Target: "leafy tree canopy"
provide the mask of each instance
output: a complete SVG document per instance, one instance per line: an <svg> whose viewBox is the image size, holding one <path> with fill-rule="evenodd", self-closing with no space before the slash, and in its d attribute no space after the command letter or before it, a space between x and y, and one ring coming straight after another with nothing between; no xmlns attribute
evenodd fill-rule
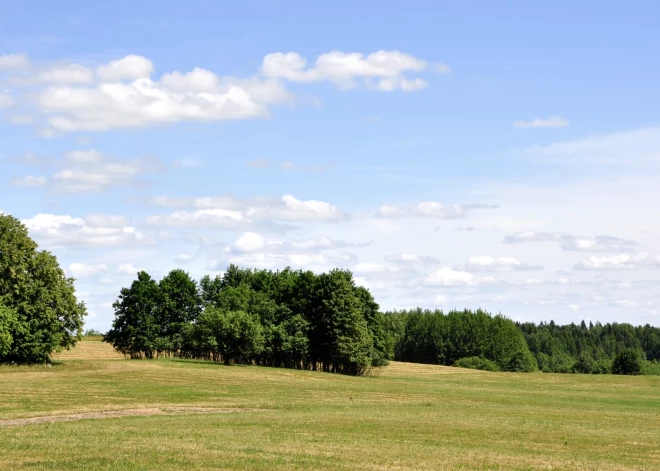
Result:
<svg viewBox="0 0 660 471"><path fill-rule="evenodd" d="M0 305L4 306L0 315L0 361L35 362L47 360L52 352L70 348L81 338L84 317L87 313L84 304L76 299L73 279L67 277L59 265L55 256L46 251L39 251L37 245L29 236L27 228L17 219L8 215L0 214Z"/></svg>

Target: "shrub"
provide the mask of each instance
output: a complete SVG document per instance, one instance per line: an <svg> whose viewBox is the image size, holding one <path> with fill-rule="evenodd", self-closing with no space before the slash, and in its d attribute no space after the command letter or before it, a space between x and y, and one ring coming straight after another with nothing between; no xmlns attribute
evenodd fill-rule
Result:
<svg viewBox="0 0 660 471"><path fill-rule="evenodd" d="M489 371L500 371L500 367L494 362L482 357L474 356L472 357L468 357L457 360L453 365L453 366L457 367L473 369Z"/></svg>
<svg viewBox="0 0 660 471"><path fill-rule="evenodd" d="M537 371L538 367L537 362L535 358L529 350L523 350L515 353L504 367L504 371L515 372L532 372Z"/></svg>
<svg viewBox="0 0 660 471"><path fill-rule="evenodd" d="M582 352L578 357L578 358L573 366L573 371L577 373L589 374L592 373L595 365L593 358L590 353Z"/></svg>
<svg viewBox="0 0 660 471"><path fill-rule="evenodd" d="M592 373L595 374L611 374L612 370L612 362L607 360L597 360L599 361L595 361L593 366Z"/></svg>
<svg viewBox="0 0 660 471"><path fill-rule="evenodd" d="M626 349L617 354L613 361L612 370L613 374L628 375L639 375L642 371L642 359L640 353L634 349Z"/></svg>
<svg viewBox="0 0 660 471"><path fill-rule="evenodd" d="M653 360L655 361L644 361L642 365L642 374L645 375L655 375L660 376L660 362Z"/></svg>

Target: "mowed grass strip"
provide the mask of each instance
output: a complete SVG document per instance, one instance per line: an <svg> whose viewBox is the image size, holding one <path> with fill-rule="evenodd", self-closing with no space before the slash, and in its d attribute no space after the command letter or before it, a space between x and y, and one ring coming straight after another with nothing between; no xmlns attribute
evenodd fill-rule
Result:
<svg viewBox="0 0 660 471"><path fill-rule="evenodd" d="M304 371L241 366L225 366L206 362L174 360L137 361L118 359L108 345L87 339L72 351L61 355L53 368L0 366L0 420L140 409L168 409L168 414L115 416L99 419L0 427L0 469L48 469L169 470L191 469L262 470L316 469L356 470L483 470L660 470L660 377L640 377L490 373L437 366L395 363L373 376L359 378ZM187 408L258 409L263 413L186 413Z"/></svg>

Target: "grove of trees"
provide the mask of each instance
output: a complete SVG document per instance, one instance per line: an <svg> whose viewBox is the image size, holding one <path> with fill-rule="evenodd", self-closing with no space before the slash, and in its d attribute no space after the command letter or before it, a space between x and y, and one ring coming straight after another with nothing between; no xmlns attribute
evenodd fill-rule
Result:
<svg viewBox="0 0 660 471"><path fill-rule="evenodd" d="M371 367L386 365L392 348L390 338L383 329L383 322L379 307L366 289L355 285L351 272L336 270L318 275L310 271L274 271L241 269L232 264L223 275L213 278L206 276L198 283L182 270L173 270L158 282L142 270L130 287L123 289L114 305L116 319L104 339L121 352L133 358L152 358L163 355L236 363L318 370L355 375L361 375Z"/></svg>
<svg viewBox="0 0 660 471"><path fill-rule="evenodd" d="M55 256L46 251L39 251L36 243L30 238L26 227L16 218L0 213L0 362L41 362L47 360L52 352L72 347L80 339L86 309L83 303L76 301L73 278L68 278L60 267Z"/></svg>
<svg viewBox="0 0 660 471"><path fill-rule="evenodd" d="M482 369L527 372L535 371L537 367L536 360L528 349L524 336L514 322L500 315L493 316L481 310L473 311L452 311L445 314L439 310L424 310L419 309L385 313L385 330L394 338L394 359L408 362L452 365Z"/></svg>

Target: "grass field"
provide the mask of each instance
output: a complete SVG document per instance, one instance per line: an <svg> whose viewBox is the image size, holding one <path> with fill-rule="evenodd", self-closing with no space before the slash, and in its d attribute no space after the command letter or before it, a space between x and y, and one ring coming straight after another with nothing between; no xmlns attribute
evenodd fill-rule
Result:
<svg viewBox="0 0 660 471"><path fill-rule="evenodd" d="M59 355L53 368L0 366L0 469L169 470L281 470L304 469L335 470L559 470L660 470L660 377L488 373L437 366L394 363L373 377L349 377L314 372L239 366L226 366L204 362L168 360L126 360L97 339L83 341L76 349Z"/></svg>

